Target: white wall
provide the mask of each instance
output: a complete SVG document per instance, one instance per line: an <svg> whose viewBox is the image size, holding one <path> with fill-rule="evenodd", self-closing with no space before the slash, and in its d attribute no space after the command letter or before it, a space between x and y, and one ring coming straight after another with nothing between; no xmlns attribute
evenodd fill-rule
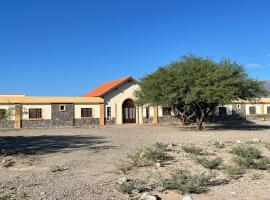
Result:
<svg viewBox="0 0 270 200"><path fill-rule="evenodd" d="M81 117L81 108L92 108L92 117L95 118L99 118L100 116L100 106L96 104L75 104L75 119L80 119Z"/></svg>
<svg viewBox="0 0 270 200"><path fill-rule="evenodd" d="M28 105L22 105L23 116L22 117L23 120L29 120L29 109L39 108L42 109L42 119L51 119L51 104L30 105L30 104Z"/></svg>
<svg viewBox="0 0 270 200"><path fill-rule="evenodd" d="M249 111L249 107L254 106L256 107L256 114L262 114L261 111L261 107L260 109L261 104L248 104L244 105L246 106L246 115L250 115Z"/></svg>
<svg viewBox="0 0 270 200"><path fill-rule="evenodd" d="M11 118L8 120L15 120L15 105L0 105L0 109L2 109L9 110L10 108L11 116L8 116Z"/></svg>
<svg viewBox="0 0 270 200"><path fill-rule="evenodd" d="M107 115L107 107L111 107L111 117L115 119L116 113L115 105L117 105L117 119L116 124L122 124L122 106L123 102L127 99L130 99L135 100L134 92L140 87L136 84L137 83L130 81L132 82L127 82L123 84L116 89L110 92L104 96L105 114L105 118Z"/></svg>

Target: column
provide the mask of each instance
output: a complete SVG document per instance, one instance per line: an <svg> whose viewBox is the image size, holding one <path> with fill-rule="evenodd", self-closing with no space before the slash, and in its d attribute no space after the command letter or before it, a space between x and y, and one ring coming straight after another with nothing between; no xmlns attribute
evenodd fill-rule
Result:
<svg viewBox="0 0 270 200"><path fill-rule="evenodd" d="M15 119L14 128L18 129L21 128L21 124L22 110L22 106L20 104L16 104L15 107Z"/></svg>
<svg viewBox="0 0 270 200"><path fill-rule="evenodd" d="M105 117L104 112L105 114L104 109L104 104L100 104L100 126L104 126L105 122Z"/></svg>

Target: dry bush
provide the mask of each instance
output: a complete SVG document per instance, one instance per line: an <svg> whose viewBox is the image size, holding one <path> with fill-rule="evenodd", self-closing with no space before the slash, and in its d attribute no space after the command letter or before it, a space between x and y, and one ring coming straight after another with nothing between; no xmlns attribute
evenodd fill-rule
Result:
<svg viewBox="0 0 270 200"><path fill-rule="evenodd" d="M204 173L195 175L191 175L190 172L182 170L176 170L175 172L171 173L171 177L168 179L164 179L160 184L164 189L165 190L175 190L181 192L182 194L193 193L198 193L196 194L202 193L207 191L210 180L211 179L215 177L215 175L211 174L212 175L207 175Z"/></svg>
<svg viewBox="0 0 270 200"><path fill-rule="evenodd" d="M161 143L157 143L149 147L145 147L139 148L133 152L128 154L128 157L131 162L132 165L137 167L148 166L156 164L157 162L164 161L170 159L167 154L166 151L167 145Z"/></svg>
<svg viewBox="0 0 270 200"><path fill-rule="evenodd" d="M208 159L204 157L201 157L196 159L198 163L202 165L204 167L211 170L213 169L217 169L220 168L221 164L222 166L223 160L221 157L219 157L212 159Z"/></svg>
<svg viewBox="0 0 270 200"><path fill-rule="evenodd" d="M199 156L204 155L203 150L203 149L193 146L183 146L182 149L187 153L192 155Z"/></svg>

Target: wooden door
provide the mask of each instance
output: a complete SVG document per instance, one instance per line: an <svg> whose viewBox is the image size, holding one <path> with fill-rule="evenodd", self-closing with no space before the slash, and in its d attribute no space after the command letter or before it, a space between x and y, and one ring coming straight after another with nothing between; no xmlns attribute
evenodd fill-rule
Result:
<svg viewBox="0 0 270 200"><path fill-rule="evenodd" d="M123 123L136 123L136 108L134 103L133 100L129 99L125 101L124 101L122 109L123 111Z"/></svg>

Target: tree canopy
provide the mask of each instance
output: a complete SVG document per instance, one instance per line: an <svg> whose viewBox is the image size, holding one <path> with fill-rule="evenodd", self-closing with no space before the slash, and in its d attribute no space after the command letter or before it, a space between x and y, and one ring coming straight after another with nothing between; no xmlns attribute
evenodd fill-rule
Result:
<svg viewBox="0 0 270 200"><path fill-rule="evenodd" d="M175 114L184 124L188 122L189 119L194 117L196 119L197 129L201 129L203 121L207 115L215 110L218 105L224 105L229 104L234 100L242 99L245 100L257 98L267 95L267 91L263 86L263 82L250 78L242 66L229 60L223 60L219 62L216 62L209 58L198 57L191 55L183 57L179 60L157 69L156 71L145 76L139 80L140 90L136 91L137 103L141 105L148 104L152 105L171 106Z"/></svg>

